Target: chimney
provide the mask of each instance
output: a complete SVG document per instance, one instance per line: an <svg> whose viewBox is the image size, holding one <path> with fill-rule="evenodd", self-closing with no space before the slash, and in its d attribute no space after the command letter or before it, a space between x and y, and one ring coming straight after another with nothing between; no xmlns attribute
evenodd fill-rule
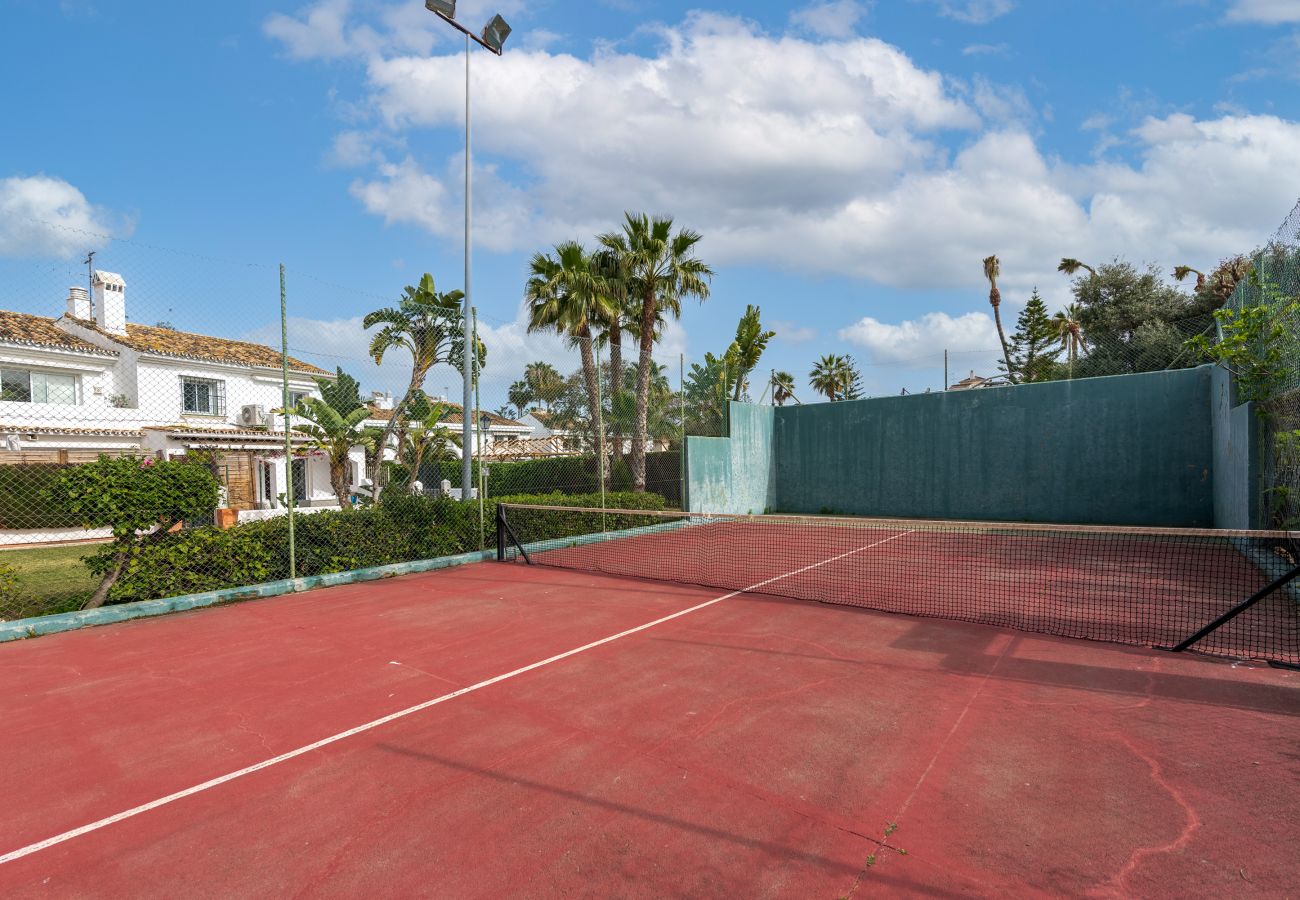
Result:
<svg viewBox="0 0 1300 900"><path fill-rule="evenodd" d="M391 392L372 391L372 395L371 406L379 410L389 410L393 409L393 398Z"/></svg>
<svg viewBox="0 0 1300 900"><path fill-rule="evenodd" d="M69 288L69 294L67 299L68 313L71 317L86 321L91 320L91 311L89 295L85 287L74 286Z"/></svg>
<svg viewBox="0 0 1300 900"><path fill-rule="evenodd" d="M119 274L99 270L94 270L92 283L95 305L95 321L102 330L111 334L126 335L126 316L124 294L125 282Z"/></svg>

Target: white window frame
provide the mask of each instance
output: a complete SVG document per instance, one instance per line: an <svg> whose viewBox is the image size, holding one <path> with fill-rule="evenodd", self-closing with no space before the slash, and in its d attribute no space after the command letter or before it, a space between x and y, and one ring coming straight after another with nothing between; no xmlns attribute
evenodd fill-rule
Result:
<svg viewBox="0 0 1300 900"><path fill-rule="evenodd" d="M226 413L226 393L224 380L199 377L186 375L180 377L181 405L183 415L192 415L214 417L224 417ZM207 411L187 409L186 386L192 383L206 385L209 389L209 403L210 409Z"/></svg>
<svg viewBox="0 0 1300 900"><path fill-rule="evenodd" d="M45 370L41 369L7 365L0 367L3 372L15 372L24 374L27 379L28 400L7 400L3 402L12 402L62 406L82 406L82 398L81 379L77 374L73 373ZM39 401L34 399L35 389L33 382L34 376L68 378L72 381L73 398L71 403L51 403L48 399L48 384L46 388L46 401Z"/></svg>

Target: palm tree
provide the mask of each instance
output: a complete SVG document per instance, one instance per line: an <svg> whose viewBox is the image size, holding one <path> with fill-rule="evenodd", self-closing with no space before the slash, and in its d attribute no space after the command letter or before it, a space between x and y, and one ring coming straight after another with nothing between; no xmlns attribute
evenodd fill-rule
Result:
<svg viewBox="0 0 1300 900"><path fill-rule="evenodd" d="M437 459L444 455L452 437L450 430L442 423L449 410L448 404L432 401L422 391L408 410L408 425L403 447L410 470L410 484L413 490L415 482L419 480L422 463L431 450Z"/></svg>
<svg viewBox="0 0 1300 900"><path fill-rule="evenodd" d="M1072 277L1081 269L1086 270L1092 278L1097 276L1097 272L1093 267L1073 258L1062 258L1058 266L1058 271Z"/></svg>
<svg viewBox="0 0 1300 900"><path fill-rule="evenodd" d="M293 423L293 430L306 434L312 441L313 448L324 453L328 457L330 482L341 508L351 507L350 452L354 446L367 444L367 436L362 424L370 415L370 410L361 403L358 383L339 369L335 381L322 378L316 380L323 398L301 397L292 413L303 421Z"/></svg>
<svg viewBox="0 0 1300 900"><path fill-rule="evenodd" d="M757 365L770 340L777 334L773 331L764 331L761 325L759 307L748 305L738 325L735 340L727 355L736 367L736 381L731 400L738 401L742 398L748 375Z"/></svg>
<svg viewBox="0 0 1300 900"><path fill-rule="evenodd" d="M772 378L773 400L776 405L783 407L788 400L793 399L798 403L799 402L794 392L794 378L790 373L782 371L773 372Z"/></svg>
<svg viewBox="0 0 1300 900"><path fill-rule="evenodd" d="M828 353L820 358L809 373L810 382L815 390L833 402L846 399L858 377L857 373L851 358Z"/></svg>
<svg viewBox="0 0 1300 900"><path fill-rule="evenodd" d="M407 390L395 409L403 410L422 386L429 371L435 364L443 362L459 367L463 351L463 327L460 313L461 291L437 292L432 275L425 273L417 287L407 287L397 306L380 309L368 314L362 322L366 329L382 325L372 338L368 352L379 366L388 350L399 348L407 350L412 357L412 371ZM395 413L385 426L372 468L371 480L377 499L384 452L401 417ZM481 366L484 353L481 342L476 348L476 363Z"/></svg>
<svg viewBox="0 0 1300 900"><path fill-rule="evenodd" d="M554 330L569 337L579 347L584 381L603 477L608 477L604 471L604 436L602 430L596 427L601 408L597 369L593 351L593 326L608 320L614 315L612 298L601 274L593 268L591 257L579 242L569 241L555 246L555 255L536 253L530 263L530 276L525 289L525 298L530 308L529 331Z"/></svg>
<svg viewBox="0 0 1300 900"><path fill-rule="evenodd" d="M530 386L527 380L517 380L511 384L508 390L508 402L513 408L513 418L521 418L526 415L532 402L538 398Z"/></svg>
<svg viewBox="0 0 1300 900"><path fill-rule="evenodd" d="M991 255L983 260L984 275L990 284L989 301L993 311L996 326L1006 365L1008 380L1016 384L1015 370L1012 364L1008 344L1000 317L1001 295L997 285L997 279L1000 275L1000 261L996 255Z"/></svg>
<svg viewBox="0 0 1300 900"><path fill-rule="evenodd" d="M1175 267L1173 271L1174 277L1176 281L1181 282L1190 274L1196 274L1197 278L1195 290L1199 291L1204 287L1206 280L1206 275L1201 271L1189 266L1183 265Z"/></svg>
<svg viewBox="0 0 1300 900"><path fill-rule="evenodd" d="M528 402L537 401L547 410L564 390L564 378L554 366L546 362L538 361L527 364L525 368L524 383L526 388L532 395Z"/></svg>
<svg viewBox="0 0 1300 900"><path fill-rule="evenodd" d="M1073 367L1080 350L1086 351L1086 347L1083 341L1083 334L1079 319L1081 312L1079 304L1070 304L1063 310L1058 312L1051 320L1054 331L1060 340L1062 349L1066 350L1069 367L1069 374L1072 379Z"/></svg>
<svg viewBox="0 0 1300 900"><path fill-rule="evenodd" d="M702 235L685 228L674 231L672 218L627 213L621 232L610 232L599 237L600 242L617 259L622 289L633 303L640 301L636 320L640 330L631 465L634 491L645 491L645 453L647 415L656 327L664 313L680 318L682 298L694 297L702 301L709 297L712 269L693 255Z"/></svg>

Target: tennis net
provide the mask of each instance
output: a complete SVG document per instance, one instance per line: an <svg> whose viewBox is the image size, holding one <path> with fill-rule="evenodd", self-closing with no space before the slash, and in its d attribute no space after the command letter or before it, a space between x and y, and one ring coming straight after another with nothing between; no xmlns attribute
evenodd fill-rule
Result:
<svg viewBox="0 0 1300 900"><path fill-rule="evenodd" d="M1012 628L1029 632L1300 665L1300 533L961 522L773 515L750 516L502 504L498 514L498 558L634 578L660 580Z"/></svg>

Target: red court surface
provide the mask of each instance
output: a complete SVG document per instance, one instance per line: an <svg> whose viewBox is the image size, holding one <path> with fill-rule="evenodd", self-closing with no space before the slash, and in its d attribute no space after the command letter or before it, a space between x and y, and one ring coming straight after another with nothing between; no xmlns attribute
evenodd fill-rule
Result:
<svg viewBox="0 0 1300 900"><path fill-rule="evenodd" d="M0 645L4 739L0 757L0 896L92 896L743 896L794 897L1078 895L1125 896L1280 896L1300 892L1300 673L753 594L720 598L719 590L488 562L409 578L343 587Z"/></svg>

